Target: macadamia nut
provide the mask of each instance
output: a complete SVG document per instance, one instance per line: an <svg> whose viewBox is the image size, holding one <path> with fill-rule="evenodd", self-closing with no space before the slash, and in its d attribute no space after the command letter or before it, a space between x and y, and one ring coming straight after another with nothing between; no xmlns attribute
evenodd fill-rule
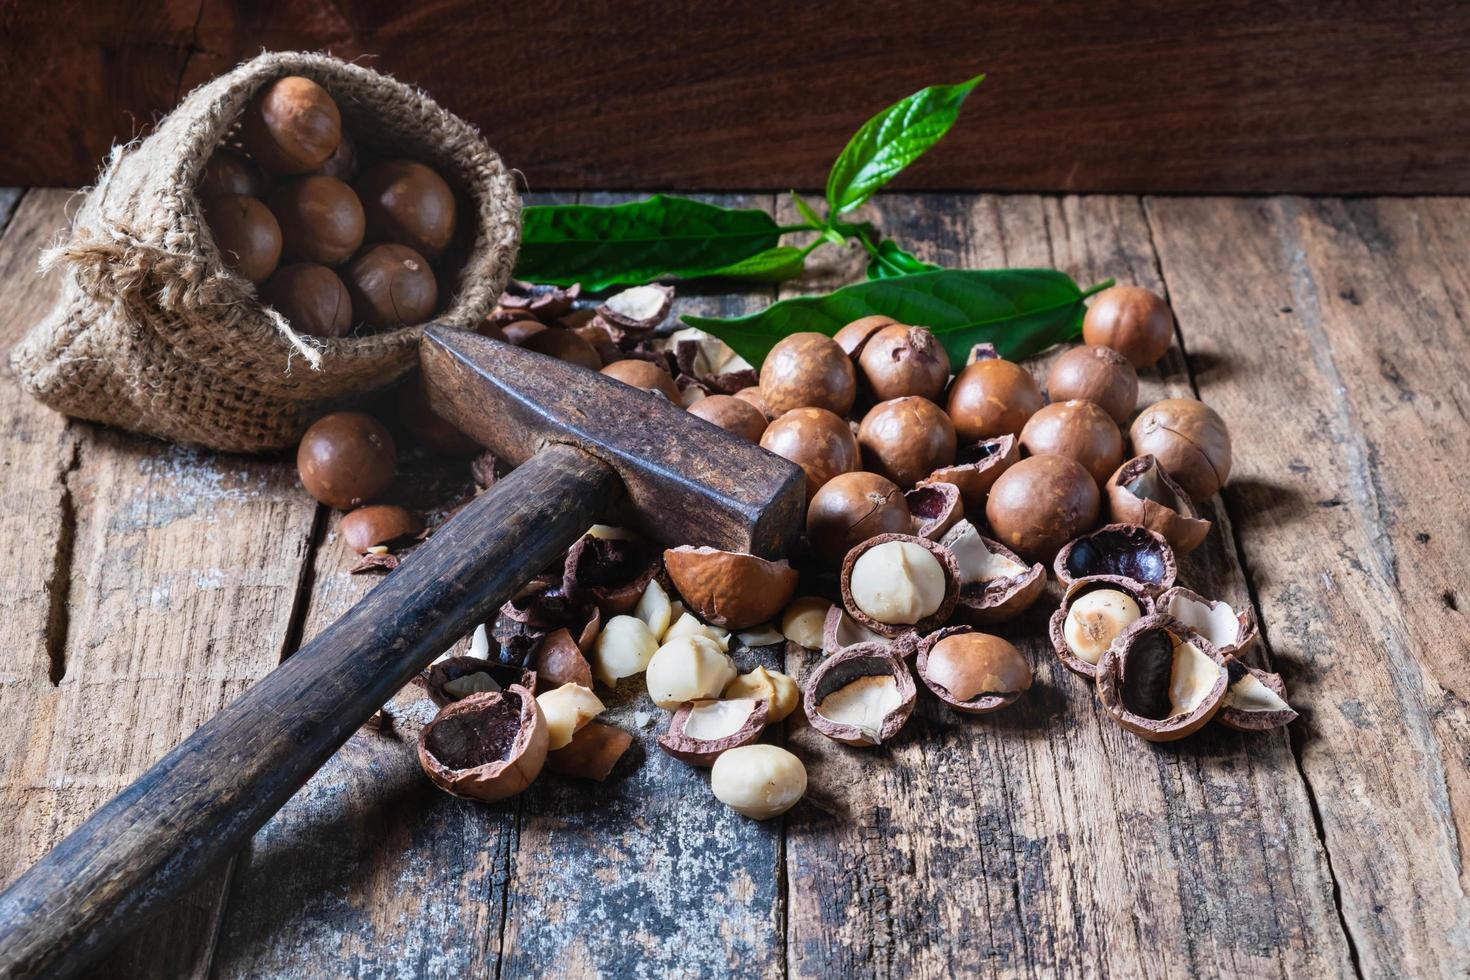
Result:
<svg viewBox="0 0 1470 980"><path fill-rule="evenodd" d="M653 636L661 639L669 628L671 621L672 605L667 593L656 579L651 579L647 585L634 610L634 616L646 624Z"/></svg>
<svg viewBox="0 0 1470 980"><path fill-rule="evenodd" d="M549 740L548 750L560 749L570 743L575 733L604 710L604 705L589 688L573 683L569 683L537 696L536 700L546 720Z"/></svg>
<svg viewBox="0 0 1470 980"><path fill-rule="evenodd" d="M767 701L768 723L776 723L788 717L797 706L800 696L799 688L794 680L784 673L769 670L761 665L754 670L736 677L725 689L722 696L726 699L752 698Z"/></svg>
<svg viewBox="0 0 1470 980"><path fill-rule="evenodd" d="M685 612L667 629L661 640L665 643L683 636L703 636L715 642L724 653L728 651L730 634L728 630L703 623L691 613Z"/></svg>
<svg viewBox="0 0 1470 980"><path fill-rule="evenodd" d="M1116 637L1143 615L1135 599L1126 593L1115 589L1097 589L1082 596L1072 603L1064 623L1063 634L1068 647L1075 656L1095 666Z"/></svg>
<svg viewBox="0 0 1470 980"><path fill-rule="evenodd" d="M826 617L833 604L825 599L818 597L806 596L797 598L791 602L783 613L780 626L781 633L789 640L807 649L820 649L823 644L823 636Z"/></svg>
<svg viewBox="0 0 1470 980"><path fill-rule="evenodd" d="M796 756L781 747L765 744L754 744L728 750L719 756L711 771L710 785L716 798L747 818L762 820L777 816L791 808L806 792L807 778L804 766Z"/></svg>
<svg viewBox="0 0 1470 980"><path fill-rule="evenodd" d="M647 665L646 680L650 697L661 707L672 710L687 702L719 698L724 689L736 675L733 663L715 640L703 635L682 635L659 647Z"/></svg>
<svg viewBox="0 0 1470 980"><path fill-rule="evenodd" d="M852 600L862 612L882 623L912 625L935 613L943 603L947 586L944 569L937 558L926 548L908 541L890 541L873 547L859 557L853 567L850 582Z"/></svg>
<svg viewBox="0 0 1470 980"><path fill-rule="evenodd" d="M645 622L635 616L622 615L611 617L595 640L593 655L593 670L596 678L613 687L622 678L635 675L645 670L658 648L658 640Z"/></svg>

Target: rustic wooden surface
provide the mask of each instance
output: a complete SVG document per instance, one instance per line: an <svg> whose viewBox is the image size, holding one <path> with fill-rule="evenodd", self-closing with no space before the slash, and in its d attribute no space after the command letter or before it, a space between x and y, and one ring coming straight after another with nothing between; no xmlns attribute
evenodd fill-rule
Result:
<svg viewBox="0 0 1470 980"><path fill-rule="evenodd" d="M642 0L612 3L489 4L455 0L410 5L384 0L293 0L263 5L234 0L171 0L150 4L59 0L0 7L0 183L90 184L110 146L140 134L190 89L264 50L330 50L420 86L478 126L535 189L665 187L780 191L793 186L822 186L832 159L858 125L880 108L924 86L990 73L952 134L899 187L986 190L1152 192L1463 193L1470 191L1470 95L1463 68L1470 49L1470 7L1447 0L1387 4L1364 0L1302 0L1265 6L1189 0L1044 4L958 0L872 0L762 5L756 17L747 4Z"/></svg>
<svg viewBox="0 0 1470 980"><path fill-rule="evenodd" d="M1264 628L1258 656L1282 672L1302 717L1289 731L1253 736L1214 731L1177 745L1153 746L1121 733L1097 712L1090 692L1044 652L1039 613L1012 627L1037 666L1037 685L1017 707L990 718L961 719L925 702L898 742L876 753L835 746L793 721L785 738L811 769L813 793L781 823L750 824L712 804L705 777L663 757L646 727L612 783L594 789L549 776L517 801L489 807L449 799L421 778L411 752L425 703L400 694L388 730L361 730L218 879L151 926L108 964L108 976L410 976L430 974L791 975L1463 975L1470 967L1465 833L1470 832L1470 698L1462 573L1470 558L1458 471L1470 450L1470 281L1463 269L1470 205L1461 199L1240 199L898 195L879 198L872 214L922 257L971 264L1054 265L1085 281L1111 275L1166 291L1178 312L1181 345L1144 384L1145 396L1196 392L1229 419L1239 448L1232 485L1211 506L1218 529L1181 570L1185 583L1255 604ZM286 464L203 455L61 419L0 385L7 418L0 525L20 545L3 575L0 801L0 882L6 882L250 681L331 621L374 583L348 575L334 517L312 507ZM0 288L7 344L44 308L52 287L34 274L34 251L61 227L65 193L0 194ZM404 485L428 504L467 489L459 467L415 459ZM764 287L740 295L683 295L682 309L737 311L773 298ZM840 257L803 287L822 288L853 272ZM633 705L615 719L635 727Z"/></svg>

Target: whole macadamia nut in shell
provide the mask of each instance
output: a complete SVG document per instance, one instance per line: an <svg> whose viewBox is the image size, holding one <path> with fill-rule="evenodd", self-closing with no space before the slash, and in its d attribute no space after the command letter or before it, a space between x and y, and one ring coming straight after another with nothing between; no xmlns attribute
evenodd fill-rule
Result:
<svg viewBox="0 0 1470 980"><path fill-rule="evenodd" d="M270 197L270 206L281 225L284 251L289 258L314 262L337 267L355 254L364 240L364 212L356 194L347 184L335 178L323 176L306 176L292 181L278 188Z"/></svg>
<svg viewBox="0 0 1470 980"><path fill-rule="evenodd" d="M823 408L799 408L788 412L771 422L761 437L759 446L800 466L806 475L806 494L808 503L827 481L842 473L858 470L861 462L858 442L846 420Z"/></svg>
<svg viewBox="0 0 1470 980"><path fill-rule="evenodd" d="M262 298L284 316L296 331L316 336L336 338L346 336L351 330L353 322L352 299L346 286L332 269L317 263L303 262L280 267L261 289Z"/></svg>
<svg viewBox="0 0 1470 980"><path fill-rule="evenodd" d="M602 374L635 388L660 393L671 402L677 405L681 403L679 391L671 375L665 370L652 362L631 358L614 362L601 369Z"/></svg>
<svg viewBox="0 0 1470 980"><path fill-rule="evenodd" d="M1089 401L1074 400L1049 404L1034 414L1021 432L1021 446L1032 456L1054 454L1068 457L1082 464L1101 488L1123 460L1123 439L1117 425L1101 407Z"/></svg>
<svg viewBox="0 0 1470 980"><path fill-rule="evenodd" d="M811 546L820 558L832 565L838 564L853 547L880 534L901 534L909 532L912 517L903 492L896 484L879 474L863 471L855 471L835 476L819 489L809 504L806 521L806 533Z"/></svg>
<svg viewBox="0 0 1470 980"><path fill-rule="evenodd" d="M1135 368L1142 369L1154 365L1168 349L1173 339L1174 317L1164 300L1150 290L1138 286L1122 285L1103 290L1091 302L1083 320L1083 339L1086 344L1110 347L1126 357Z"/></svg>
<svg viewBox="0 0 1470 980"><path fill-rule="evenodd" d="M1045 404L1041 391L1029 372L1015 363L997 358L986 358L973 362L958 374L950 390L947 409L960 441L967 444L1004 435L1019 435L1027 420Z"/></svg>
<svg viewBox="0 0 1470 980"><path fill-rule="evenodd" d="M447 182L435 171L419 162L395 160L378 164L365 172L355 184L366 214L369 237L374 241L396 242L413 248L431 259L439 256L453 239L456 226L456 205L453 192Z"/></svg>
<svg viewBox="0 0 1470 980"><path fill-rule="evenodd" d="M939 468L951 465L955 460L957 439L953 424L943 410L928 398L917 396L905 396L878 403L865 415L859 429L858 438L866 468L885 476L907 490Z"/></svg>
<svg viewBox="0 0 1470 980"><path fill-rule="evenodd" d="M704 419L752 443L758 443L768 424L768 420L761 410L746 400L729 395L715 394L699 400L689 407L690 414Z"/></svg>
<svg viewBox="0 0 1470 980"><path fill-rule="evenodd" d="M246 147L254 158L269 170L281 174L307 173L322 167L337 148L342 134L340 111L330 95L316 82L300 76L287 76L268 83L259 90L244 113L241 135Z"/></svg>
<svg viewBox="0 0 1470 980"><path fill-rule="evenodd" d="M881 328L869 337L863 347L858 363L863 378L874 399L879 401L909 396L917 396L937 402L941 399L949 379L950 360L943 346L933 334L925 328L894 324Z"/></svg>
<svg viewBox="0 0 1470 980"><path fill-rule="evenodd" d="M1227 425L1218 414L1200 401L1187 398L1173 398L1158 402L1145 409L1132 424L1130 434L1134 452L1139 455L1152 455L1192 499L1201 500L1218 491L1228 479L1232 464L1232 444Z"/></svg>
<svg viewBox="0 0 1470 980"><path fill-rule="evenodd" d="M423 530L423 523L407 509L396 505L380 504L360 507L345 515L339 524L339 532L346 546L360 554L366 553L372 547L389 544L395 541L415 535Z"/></svg>
<svg viewBox="0 0 1470 980"><path fill-rule="evenodd" d="M200 200L227 194L239 194L259 198L263 197L266 189L265 179L253 161L227 148L219 148L207 161L195 185L195 193Z"/></svg>
<svg viewBox="0 0 1470 980"><path fill-rule="evenodd" d="M832 338L850 357L857 357L868 340L881 329L896 322L891 317L876 314L859 318L842 327Z"/></svg>
<svg viewBox="0 0 1470 980"><path fill-rule="evenodd" d="M328 506L344 510L355 507L378 496L388 489L396 475L396 447L386 427L369 415L356 412L339 412L324 416L307 429L299 445L297 457L299 473L306 490L315 498Z"/></svg>
<svg viewBox="0 0 1470 980"><path fill-rule="evenodd" d="M850 358L834 340L820 333L805 332L788 335L776 344L767 355L760 369L760 389L770 412L778 416L793 409L810 407L825 409L840 416L845 415L851 410L856 394L856 375Z"/></svg>
<svg viewBox="0 0 1470 980"><path fill-rule="evenodd" d="M213 197L203 204L203 213L224 264L249 281L259 284L269 278L276 269L282 250L282 231L273 213L259 199L239 194Z"/></svg>
<svg viewBox="0 0 1470 980"><path fill-rule="evenodd" d="M1067 542L1097 525L1101 499L1097 483L1082 465L1066 457L1048 454L1023 459L1005 471L992 486L986 503L986 515L994 536L1000 542L1030 560L1049 561Z"/></svg>
<svg viewBox="0 0 1470 980"><path fill-rule="evenodd" d="M525 349L540 353L594 371L600 371L603 366L601 357L593 346L574 331L555 326L528 336L522 345Z"/></svg>
<svg viewBox="0 0 1470 980"><path fill-rule="evenodd" d="M1110 347L1083 345L1070 349L1054 361L1047 376L1047 392L1052 401L1084 400L1098 404L1119 426L1126 424L1136 405L1138 390L1137 372L1127 358Z"/></svg>
<svg viewBox="0 0 1470 980"><path fill-rule="evenodd" d="M437 284L433 271L425 258L406 246L387 244L375 246L361 254L347 267L345 279L353 299L354 314L362 321L376 328L393 328L420 324L429 319L437 305Z"/></svg>

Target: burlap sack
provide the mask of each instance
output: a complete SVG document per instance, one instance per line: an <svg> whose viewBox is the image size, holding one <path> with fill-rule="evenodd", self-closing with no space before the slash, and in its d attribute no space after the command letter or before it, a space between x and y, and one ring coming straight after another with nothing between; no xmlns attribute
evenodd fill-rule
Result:
<svg viewBox="0 0 1470 980"><path fill-rule="evenodd" d="M40 400L64 413L178 441L224 450L254 452L288 447L320 413L396 381L415 365L419 327L359 337L327 339L298 334L279 314L259 301L253 286L224 267L194 193L196 179L211 154L231 130L261 84L289 73L311 77L329 90L341 109L344 124L366 156L398 155L419 160L441 171L467 202L473 234L457 283L440 282L454 296L436 322L473 329L491 309L510 275L519 241L520 207L512 175L472 127L414 89L366 68L314 53L265 53L191 92L146 140L115 148L96 186L87 193L73 221L67 241L43 255L43 264L65 275L59 303L16 347L11 360L22 385Z"/></svg>

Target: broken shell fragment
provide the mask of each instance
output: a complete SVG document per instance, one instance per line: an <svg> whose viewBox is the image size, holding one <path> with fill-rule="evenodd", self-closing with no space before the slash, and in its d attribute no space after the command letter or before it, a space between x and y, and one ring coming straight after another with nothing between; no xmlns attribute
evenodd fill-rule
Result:
<svg viewBox="0 0 1470 980"><path fill-rule="evenodd" d="M1230 604L1222 600L1209 599L1183 587L1174 587L1163 593L1157 600L1157 608L1160 613L1168 615L1200 633L1213 644L1223 656L1235 655L1247 648L1256 640L1259 632L1253 608L1247 604L1238 611Z"/></svg>
<svg viewBox="0 0 1470 980"><path fill-rule="evenodd" d="M997 541L982 536L970 521L965 520L956 524L940 543L954 555L959 572L959 593L956 611L966 622L976 625L1000 623L1014 618L1029 608L1044 591L1046 583L1045 568L1039 563L1028 565L1015 553Z"/></svg>
<svg viewBox="0 0 1470 980"><path fill-rule="evenodd" d="M590 665L568 629L558 629L547 634L536 651L535 662L536 684L541 688L554 688L566 684L576 684L590 689L593 681Z"/></svg>
<svg viewBox="0 0 1470 980"><path fill-rule="evenodd" d="M881 635L892 637L911 629L923 634L937 628L949 618L958 600L959 570L953 554L940 544L915 535L879 535L853 549L844 560L840 581L844 607L854 619Z"/></svg>
<svg viewBox="0 0 1470 980"><path fill-rule="evenodd" d="M903 495L911 516L911 531L913 535L933 540L939 540L964 517L965 505L959 488L952 483L925 481L923 485L916 488Z"/></svg>
<svg viewBox="0 0 1470 980"><path fill-rule="evenodd" d="M766 701L753 698L738 698L729 700L703 700L686 704L677 710L671 719L668 731L657 739L659 746L670 755L692 766L711 767L722 752L756 741L768 722L768 705Z"/></svg>
<svg viewBox="0 0 1470 980"><path fill-rule="evenodd" d="M1066 589L1061 606L1052 614L1049 623L1049 634L1055 653L1064 666L1081 676L1091 679L1095 678L1097 664L1116 638L1136 621L1155 612L1155 605L1148 591L1133 580L1116 576L1090 576L1077 580Z"/></svg>
<svg viewBox="0 0 1470 980"><path fill-rule="evenodd" d="M888 648L879 644L859 644L822 661L804 685L803 705L812 727L833 740L856 746L873 746L892 739L908 720L915 702L916 691L913 679L904 661L894 656Z"/></svg>
<svg viewBox="0 0 1470 980"><path fill-rule="evenodd" d="M919 633L909 629L893 637L886 637L868 628L849 615L841 605L832 605L828 611L824 624L821 648L826 655L837 654L859 644L878 644L887 648L893 655L902 659L910 657L916 652L919 640Z"/></svg>
<svg viewBox="0 0 1470 980"><path fill-rule="evenodd" d="M529 690L517 684L498 692L473 694L442 709L421 733L418 750L421 767L437 786L456 796L487 801L502 800L523 791L540 773L548 752L547 723Z"/></svg>
<svg viewBox="0 0 1470 980"><path fill-rule="evenodd" d="M1172 550L1163 536L1140 525L1124 524L1111 524L1069 541L1056 556L1053 569L1064 588L1081 578L1100 575L1113 575L1133 580L1155 595L1173 585L1177 574L1177 563Z"/></svg>
<svg viewBox="0 0 1470 980"><path fill-rule="evenodd" d="M941 700L961 713L982 714L998 710L1015 702L1032 684L1032 670L1022 654L1014 645L999 637L973 631L967 625L940 630L920 642L916 666L920 679Z"/></svg>
<svg viewBox="0 0 1470 980"><path fill-rule="evenodd" d="M1285 700L1285 688L1280 675L1248 667L1235 658L1227 658L1228 687L1216 720L1227 727L1240 731L1265 731L1285 726L1297 717L1297 713Z"/></svg>
<svg viewBox="0 0 1470 980"><path fill-rule="evenodd" d="M419 677L419 682L433 702L441 708L477 693L493 693L516 683L533 691L537 682L537 672L491 659L469 656L457 656L446 658L430 666Z"/></svg>
<svg viewBox="0 0 1470 980"><path fill-rule="evenodd" d="M1178 555L1189 554L1206 539L1212 522L1199 516L1199 511L1187 493L1151 455L1143 455L1125 462L1110 478L1105 487L1110 519L1114 523L1138 524L1162 535Z"/></svg>
<svg viewBox="0 0 1470 980"><path fill-rule="evenodd" d="M724 628L739 630L770 620L790 601L798 581L798 573L785 560L770 561L753 555L722 551L713 548L684 546L664 551L664 562L674 586L692 610L705 621Z"/></svg>
<svg viewBox="0 0 1470 980"><path fill-rule="evenodd" d="M967 510L978 512L983 511L990 488L1001 474L1019 460L1020 444L1016 435L1008 434L957 447L955 465L938 468L916 486L921 488L933 483L949 483L958 487Z"/></svg>
<svg viewBox="0 0 1470 980"><path fill-rule="evenodd" d="M764 666L760 666L752 671L738 676L728 684L721 697L726 700L748 698L765 701L767 705L767 722L773 724L783 720L793 712L800 700L800 689L791 677L781 672L770 670Z"/></svg>
<svg viewBox="0 0 1470 980"><path fill-rule="evenodd" d="M559 774L601 782L605 781L618 761L632 744L632 736L628 732L611 725L593 720L576 732L569 744L560 749L548 752L545 765L549 769Z"/></svg>
<svg viewBox="0 0 1470 980"><path fill-rule="evenodd" d="M807 649L814 650L822 648L825 623L829 611L834 604L823 598L815 596L804 596L794 599L784 610L780 623L780 631L787 640Z"/></svg>
<svg viewBox="0 0 1470 980"><path fill-rule="evenodd" d="M1096 667L1097 696L1105 712L1122 727L1152 742L1173 741L1193 733L1205 725L1222 706L1229 674L1217 650L1198 633L1166 616L1156 614L1138 620L1115 640Z"/></svg>
<svg viewBox="0 0 1470 980"><path fill-rule="evenodd" d="M650 548L637 540L622 538L610 538L587 534L571 547L565 559L562 588L570 600L594 603L603 615L609 617L629 613L635 608L648 583L658 572L658 558Z"/></svg>
<svg viewBox="0 0 1470 980"><path fill-rule="evenodd" d="M612 295L597 308L597 315L603 322L616 329L615 340L627 336L642 336L654 330L668 315L674 295L674 288L666 286L654 284L633 287Z"/></svg>

